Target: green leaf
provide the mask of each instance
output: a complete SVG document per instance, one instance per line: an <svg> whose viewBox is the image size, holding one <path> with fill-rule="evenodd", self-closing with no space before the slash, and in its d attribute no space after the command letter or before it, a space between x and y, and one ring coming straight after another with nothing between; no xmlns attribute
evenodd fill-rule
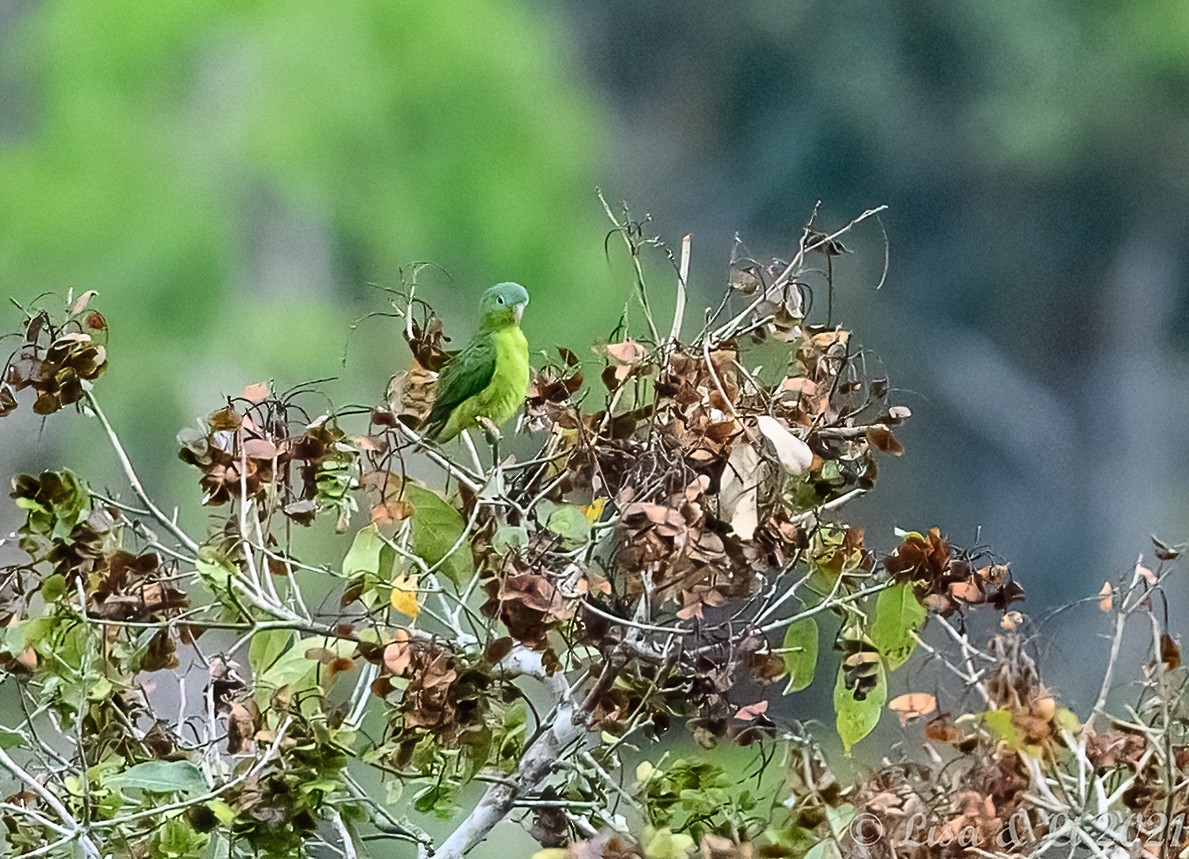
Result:
<svg viewBox="0 0 1189 859"><path fill-rule="evenodd" d="M52 603L57 601L66 594L66 581L64 576L60 574L53 574L45 579L42 585L41 592L42 596L46 603Z"/></svg>
<svg viewBox="0 0 1189 859"><path fill-rule="evenodd" d="M230 588L230 580L236 571L225 563L208 561L200 558L196 562L196 570L200 578L216 593L226 593Z"/></svg>
<svg viewBox="0 0 1189 859"><path fill-rule="evenodd" d="M79 476L68 470L43 472L37 478L27 474L16 475L12 480L13 490L11 495L17 507L28 511L25 524L19 529L21 533L36 534L57 539L67 539L75 525L86 519L89 511L89 491L85 483Z"/></svg>
<svg viewBox="0 0 1189 859"><path fill-rule="evenodd" d="M205 804L215 815L220 824L224 826L230 826L234 821L238 814L237 810L224 800L220 799L215 799Z"/></svg>
<svg viewBox="0 0 1189 859"><path fill-rule="evenodd" d="M843 743L845 753L849 757L853 746L871 732L878 722L887 697L887 688L885 671L881 660L877 665L877 682L863 701L855 699L853 691L845 687L845 665L840 665L835 685L833 698L836 715L836 726L839 736Z"/></svg>
<svg viewBox="0 0 1189 859"><path fill-rule="evenodd" d="M273 666L281 656L292 643L294 638L293 630L277 629L269 629L257 632L253 635L249 647L249 663L254 676L260 676Z"/></svg>
<svg viewBox="0 0 1189 859"><path fill-rule="evenodd" d="M318 663L306 657L307 646L300 640L278 657L269 668L257 676L257 702L262 703L267 701L269 694L285 686L294 687L294 691L302 691L307 685L298 683L308 677L312 681L312 675Z"/></svg>
<svg viewBox="0 0 1189 859"><path fill-rule="evenodd" d="M369 524L358 531L343 561L342 570L345 577L351 577L360 573L368 573L378 576L382 573L387 576L391 566L382 570L381 559L385 549L391 550L384 542L375 524Z"/></svg>
<svg viewBox="0 0 1189 859"><path fill-rule="evenodd" d="M112 693L114 687L111 681L107 677L97 676L98 677L88 678L86 685L86 695L89 700L96 701L100 701L109 697Z"/></svg>
<svg viewBox="0 0 1189 859"><path fill-rule="evenodd" d="M1082 725L1075 713L1065 707L1061 707L1057 709L1055 716L1055 723L1062 729L1074 734L1082 729Z"/></svg>
<svg viewBox="0 0 1189 859"><path fill-rule="evenodd" d="M462 586L475 573L469 540L461 539L466 529L466 524L459 512L439 495L431 491L407 482L404 487L404 498L413 508L411 527L411 549L434 571L444 575L457 586Z"/></svg>
<svg viewBox="0 0 1189 859"><path fill-rule="evenodd" d="M412 804L414 809L420 813L433 815L442 820L449 820L457 811L457 806L455 802L456 791L453 785L442 781L432 783L418 791L414 796Z"/></svg>
<svg viewBox="0 0 1189 859"><path fill-rule="evenodd" d="M166 818L164 824L152 835L151 842L150 855L156 856L160 859L187 859L204 855L204 849L209 841L209 836L196 832L184 816L180 815Z"/></svg>
<svg viewBox="0 0 1189 859"><path fill-rule="evenodd" d="M577 506L569 504L560 504L544 499L537 504L537 517L548 530L561 537L566 548L571 549L585 545L590 539L591 524L585 513Z"/></svg>
<svg viewBox="0 0 1189 859"><path fill-rule="evenodd" d="M807 617L788 625L782 646L785 669L789 676L789 681L784 691L785 695L803 690L811 684L814 676L818 653L819 637L819 629L814 617Z"/></svg>
<svg viewBox="0 0 1189 859"><path fill-rule="evenodd" d="M134 788L156 793L179 793L189 796L194 796L210 791L206 781L198 767L188 761L166 761L154 760L140 763L112 776L108 781L113 786L123 788Z"/></svg>
<svg viewBox="0 0 1189 859"><path fill-rule="evenodd" d="M1019 752L1028 749L1023 732L1014 722L1012 712L1004 707L982 713L981 719L984 726L992 732L996 739L1005 743L1010 750Z"/></svg>
<svg viewBox="0 0 1189 859"><path fill-rule="evenodd" d="M526 547L529 541L527 530L522 526L515 526L505 525L498 528L492 537L491 542L493 550L501 556L506 555L511 551Z"/></svg>
<svg viewBox="0 0 1189 859"><path fill-rule="evenodd" d="M518 761L525 737L527 720L527 708L522 700L517 700L505 714L498 738L498 745L496 763L513 765Z"/></svg>
<svg viewBox="0 0 1189 859"><path fill-rule="evenodd" d="M906 662L917 645L913 633L922 626L926 618L926 611L917 599L911 583L903 582L892 586L880 592L877 598L874 618L868 635L886 660L888 670L894 670Z"/></svg>
<svg viewBox="0 0 1189 859"><path fill-rule="evenodd" d="M692 836L684 832L674 833L668 828L655 829L651 827L646 827L641 842L641 846L646 859L686 859L691 855L696 844Z"/></svg>
<svg viewBox="0 0 1189 859"><path fill-rule="evenodd" d="M4 726L0 726L0 749L8 749L28 746L28 739L21 731L10 728Z"/></svg>

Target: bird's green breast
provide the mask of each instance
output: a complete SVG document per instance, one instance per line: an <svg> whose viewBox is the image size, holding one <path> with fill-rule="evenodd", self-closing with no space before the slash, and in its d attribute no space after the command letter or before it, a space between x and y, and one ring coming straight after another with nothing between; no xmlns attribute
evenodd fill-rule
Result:
<svg viewBox="0 0 1189 859"><path fill-rule="evenodd" d="M529 381L529 366L527 341L521 329L515 324L492 330L489 335L493 340L496 358L494 371L490 382L483 390L464 401L452 412L442 435L446 438L451 438L463 430L472 426L478 417L485 417L497 424L501 424L513 416L523 403Z"/></svg>

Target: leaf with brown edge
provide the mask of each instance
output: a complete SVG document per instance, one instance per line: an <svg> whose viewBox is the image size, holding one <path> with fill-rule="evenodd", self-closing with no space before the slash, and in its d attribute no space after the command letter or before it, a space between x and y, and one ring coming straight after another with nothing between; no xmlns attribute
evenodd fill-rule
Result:
<svg viewBox="0 0 1189 859"><path fill-rule="evenodd" d="M207 418L207 425L210 431L214 432L225 431L232 431L238 429L242 423L242 416L230 405L214 412Z"/></svg>
<svg viewBox="0 0 1189 859"><path fill-rule="evenodd" d="M228 712L227 723L227 750L229 754L253 753L256 748L255 736L256 732L255 702L237 702L231 704Z"/></svg>
<svg viewBox="0 0 1189 859"><path fill-rule="evenodd" d="M103 343L107 343L108 324L102 313L92 310L85 314L82 323L84 328L91 333L93 338Z"/></svg>
<svg viewBox="0 0 1189 859"><path fill-rule="evenodd" d="M1160 661L1163 665L1166 671L1171 671L1180 667L1182 663L1181 651L1179 646L1169 633L1162 633L1160 637Z"/></svg>
<svg viewBox="0 0 1189 859"><path fill-rule="evenodd" d="M882 663L877 654L869 654L876 658L868 663L874 669L873 682L860 698L861 686L852 685L850 669L845 660L839 670L833 696L838 734L843 743L845 756L849 757L854 745L869 734L877 724L887 695L887 684ZM855 656L866 656L861 653Z"/></svg>
<svg viewBox="0 0 1189 859"><path fill-rule="evenodd" d="M950 744L955 744L962 740L965 735L949 720L949 713L941 713L926 724L924 730L926 738L932 741Z"/></svg>
<svg viewBox="0 0 1189 859"><path fill-rule="evenodd" d="M412 619L416 619L420 613L421 607L418 601L418 580L416 575L412 573L404 573L397 576L391 584L391 590L390 601L393 608Z"/></svg>
<svg viewBox="0 0 1189 859"><path fill-rule="evenodd" d="M866 436L869 443L882 452L899 457L904 453L904 449L887 428L880 426L872 426L867 429Z"/></svg>

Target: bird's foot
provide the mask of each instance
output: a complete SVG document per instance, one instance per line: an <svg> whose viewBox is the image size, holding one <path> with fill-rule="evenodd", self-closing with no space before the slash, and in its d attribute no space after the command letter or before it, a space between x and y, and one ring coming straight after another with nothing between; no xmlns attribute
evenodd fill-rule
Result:
<svg viewBox="0 0 1189 859"><path fill-rule="evenodd" d="M502 433L496 424L488 418L483 416L477 416L476 421L481 427L488 444L495 448L498 446L502 438Z"/></svg>
<svg viewBox="0 0 1189 859"><path fill-rule="evenodd" d="M483 430L486 439L491 449L492 463L492 468L498 473L500 469L500 443L502 435L499 429L493 421L483 416L479 416L476 420Z"/></svg>

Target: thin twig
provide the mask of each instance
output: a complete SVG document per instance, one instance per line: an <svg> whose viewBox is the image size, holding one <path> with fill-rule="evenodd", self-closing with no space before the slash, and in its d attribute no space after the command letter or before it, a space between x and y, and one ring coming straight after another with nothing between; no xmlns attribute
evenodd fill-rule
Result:
<svg viewBox="0 0 1189 859"><path fill-rule="evenodd" d="M676 301L672 325L666 348L670 348L679 341L687 301L688 287L688 278L691 252L692 236L688 234L683 237L677 280Z"/></svg>
<svg viewBox="0 0 1189 859"><path fill-rule="evenodd" d="M866 211L832 234L823 237L808 246L802 246L791 262L770 286L764 290L741 312L710 334L709 340L717 343L730 338L749 315L765 301L771 293L778 291L790 282L802 263L806 254L835 240L860 223L886 210L885 204Z"/></svg>
<svg viewBox="0 0 1189 859"><path fill-rule="evenodd" d="M77 839L85 854L92 859L100 859L101 852L80 824L56 796L13 760L1 746L0 748L0 766L7 770L45 803L59 818L71 833L72 838Z"/></svg>
<svg viewBox="0 0 1189 859"><path fill-rule="evenodd" d="M133 491L156 520L165 528L191 553L198 553L199 545L182 530L173 519L165 515L153 502L144 488L117 434L101 408L92 391L86 391L85 396L89 407L103 427Z"/></svg>

